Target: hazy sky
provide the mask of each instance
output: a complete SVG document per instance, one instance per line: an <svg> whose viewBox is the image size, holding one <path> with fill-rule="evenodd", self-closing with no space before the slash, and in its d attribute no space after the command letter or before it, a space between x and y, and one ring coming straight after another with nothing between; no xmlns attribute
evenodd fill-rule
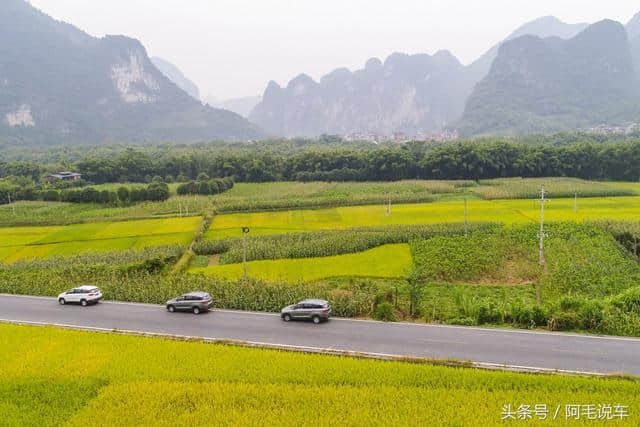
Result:
<svg viewBox="0 0 640 427"><path fill-rule="evenodd" d="M304 72L317 79L337 67L361 68L366 60L373 56L383 58L396 51L411 53L432 53L447 48L465 64L472 61L523 23L544 15L553 15L569 23L594 22L607 17L625 23L640 9L638 0L589 1L581 0L243 0L30 0L32 4L57 19L72 23L92 35L122 34L139 39L152 56L160 56L175 64L198 85L203 95L224 98L262 94L269 80L274 80L283 85L298 74Z"/></svg>

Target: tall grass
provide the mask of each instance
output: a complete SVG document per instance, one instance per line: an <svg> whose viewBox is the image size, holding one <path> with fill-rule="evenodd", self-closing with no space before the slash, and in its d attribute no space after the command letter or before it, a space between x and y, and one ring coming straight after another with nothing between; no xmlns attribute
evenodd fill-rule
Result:
<svg viewBox="0 0 640 427"><path fill-rule="evenodd" d="M590 197L640 196L640 187L633 188L615 183L588 181L576 178L502 178L504 179L480 180L478 186L470 190L484 199L492 200L497 199L532 199L539 198L541 187L545 187L549 197L556 198L570 198L576 195L581 198Z"/></svg>

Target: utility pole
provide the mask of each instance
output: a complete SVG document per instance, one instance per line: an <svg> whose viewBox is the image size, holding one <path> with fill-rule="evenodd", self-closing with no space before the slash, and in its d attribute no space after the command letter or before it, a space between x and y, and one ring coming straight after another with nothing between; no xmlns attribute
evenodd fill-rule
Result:
<svg viewBox="0 0 640 427"><path fill-rule="evenodd" d="M467 198L465 195L464 200L464 223L465 237L468 237L468 222L467 215L468 211L467 206Z"/></svg>
<svg viewBox="0 0 640 427"><path fill-rule="evenodd" d="M16 215L15 208L15 204L12 203L11 197L10 193L7 193L8 197L8 201L12 208L12 212L14 216Z"/></svg>
<svg viewBox="0 0 640 427"><path fill-rule="evenodd" d="M391 216L392 212L391 205L391 197L389 193L388 195L387 213L388 216Z"/></svg>
<svg viewBox="0 0 640 427"><path fill-rule="evenodd" d="M243 253L243 260L244 280L246 281L248 276L247 275L247 266L246 245L246 234L248 234L250 230L248 227L243 227L242 230Z"/></svg>
<svg viewBox="0 0 640 427"><path fill-rule="evenodd" d="M546 192L543 185L541 188L541 194L540 205L541 209L540 216L540 229L538 234L539 240L539 265L543 266L545 264L544 253L544 239L546 236L544 229L544 205L547 199L545 199Z"/></svg>

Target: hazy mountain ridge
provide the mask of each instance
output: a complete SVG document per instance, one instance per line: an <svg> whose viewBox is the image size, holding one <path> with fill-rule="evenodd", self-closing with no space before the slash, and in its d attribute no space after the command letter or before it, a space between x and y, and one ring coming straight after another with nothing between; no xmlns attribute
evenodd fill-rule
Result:
<svg viewBox="0 0 640 427"><path fill-rule="evenodd" d="M230 139L255 137L259 135L257 128L233 113L205 107L165 77L151 62L144 47L136 40L121 36L92 37L71 25L57 21L35 9L23 0L4 0L0 12L0 107L0 138L25 142L97 142L108 140L135 142L153 140L193 141L226 138Z"/></svg>
<svg viewBox="0 0 640 427"><path fill-rule="evenodd" d="M383 62L376 58L369 59L364 68L352 72L345 68L336 69L317 82L304 74L299 75L284 88L271 81L263 96L262 102L255 107L250 116L251 120L270 132L287 136L312 136L324 133L347 134L353 132L388 134L395 132L407 132L426 131L438 129L461 113L463 106L459 96L453 96L460 88L456 83L464 78L462 64L448 51L440 51L434 55L393 53Z"/></svg>
<svg viewBox="0 0 640 427"><path fill-rule="evenodd" d="M262 98L261 96L250 96L246 97L242 97L221 100L215 99L204 100L209 104L214 107L234 112L246 118L248 118L252 110L261 102Z"/></svg>
<svg viewBox="0 0 640 427"><path fill-rule="evenodd" d="M633 56L636 69L636 72L640 80L640 13L638 13L630 20L626 27L627 32L629 39L632 55Z"/></svg>
<svg viewBox="0 0 640 427"><path fill-rule="evenodd" d="M525 35L533 35L541 38L556 37L564 39L568 39L573 37L590 25L586 23L570 24L564 22L553 16L544 16L527 23L523 25L513 32L504 40L491 48L479 58L470 64L467 68L469 79L474 85L486 77L490 70L493 62L497 56L500 47L503 43Z"/></svg>
<svg viewBox="0 0 640 427"><path fill-rule="evenodd" d="M200 100L200 92L198 86L184 75L180 69L172 63L160 57L150 57L151 61L157 69L180 88L196 100Z"/></svg>
<svg viewBox="0 0 640 427"><path fill-rule="evenodd" d="M383 63L375 58L371 59L363 69L352 72L345 68L336 69L316 82L304 74L297 76L284 89L274 82L269 83L262 100L251 113L249 119L272 133L290 136L314 136L325 133L349 134L353 133L391 135L398 132L416 135L435 133L445 128L451 128L458 122L465 110L466 104L476 85L486 77L502 43L492 48L466 68L449 51L441 51L432 56L424 54L410 55L397 53L392 55ZM522 26L507 37L507 41L526 35L534 35L542 37L554 36L562 38L571 38L586 28L589 24L566 24L556 18L547 16L535 20Z"/></svg>
<svg viewBox="0 0 640 427"><path fill-rule="evenodd" d="M458 127L464 135L499 133L555 132L589 127L601 124L621 124L638 118L638 77L635 71L626 30L620 23L605 20L590 26L570 40L524 36L506 42L502 45L487 77L477 84L467 103L464 115Z"/></svg>

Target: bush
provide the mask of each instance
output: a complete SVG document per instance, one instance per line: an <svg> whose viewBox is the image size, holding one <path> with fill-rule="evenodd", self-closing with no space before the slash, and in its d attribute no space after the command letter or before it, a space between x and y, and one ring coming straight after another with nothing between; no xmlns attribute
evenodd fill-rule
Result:
<svg viewBox="0 0 640 427"><path fill-rule="evenodd" d="M629 312L633 312L640 315L640 286L631 288L612 298L611 300L611 304L616 307L625 311Z"/></svg>
<svg viewBox="0 0 640 427"><path fill-rule="evenodd" d="M535 326L547 326L549 321L550 314L548 310L544 307L537 305L532 307L532 320Z"/></svg>
<svg viewBox="0 0 640 427"><path fill-rule="evenodd" d="M465 317L463 318L453 318L446 321L446 323L451 325L470 326L475 326L476 324L475 320L473 318Z"/></svg>
<svg viewBox="0 0 640 427"><path fill-rule="evenodd" d="M598 330L601 328L602 324L604 318L603 307L602 303L595 301L589 301L583 305L580 311L579 316L582 320L582 325L584 329L589 330Z"/></svg>
<svg viewBox="0 0 640 427"><path fill-rule="evenodd" d="M489 323L500 324L504 322L504 312L497 307L494 303L488 302L479 305L477 309L477 324L485 324Z"/></svg>
<svg viewBox="0 0 640 427"><path fill-rule="evenodd" d="M549 323L549 329L553 331L563 331L579 329L582 323L580 317L577 313L573 312L560 312L554 314L551 319Z"/></svg>
<svg viewBox="0 0 640 427"><path fill-rule="evenodd" d="M170 193L167 184L158 182L153 182L148 186L147 191L147 195L149 200L154 201L161 201L166 200L170 197Z"/></svg>
<svg viewBox="0 0 640 427"><path fill-rule="evenodd" d="M572 311L576 312L580 310L584 304L584 300L580 298L572 296L566 296L561 298L559 302L560 304L560 309L564 311Z"/></svg>
<svg viewBox="0 0 640 427"><path fill-rule="evenodd" d="M56 190L51 189L49 190L45 190L40 193L40 197L43 201L47 201L56 202L60 200L60 193Z"/></svg>
<svg viewBox="0 0 640 427"><path fill-rule="evenodd" d="M218 179L218 178L209 180L208 178L203 180L200 179L179 185L177 189L177 194L182 195L196 194L201 195L213 195L221 193L233 187L233 181L229 178Z"/></svg>
<svg viewBox="0 0 640 427"><path fill-rule="evenodd" d="M379 304L375 307L373 315L374 319L387 322L392 322L396 321L396 318L393 305L389 302L386 301Z"/></svg>

